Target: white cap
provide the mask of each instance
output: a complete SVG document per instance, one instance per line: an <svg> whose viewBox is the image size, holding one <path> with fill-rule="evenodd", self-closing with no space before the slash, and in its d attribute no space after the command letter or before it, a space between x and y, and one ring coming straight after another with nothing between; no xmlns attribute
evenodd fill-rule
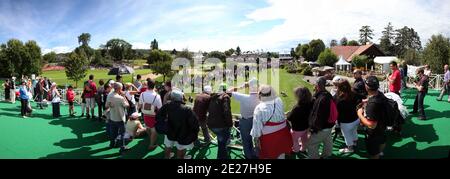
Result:
<svg viewBox="0 0 450 179"><path fill-rule="evenodd" d="M115 81L114 80L110 80L109 83L111 85L115 83Z"/></svg>
<svg viewBox="0 0 450 179"><path fill-rule="evenodd" d="M343 80L343 78L339 76L335 76L332 81L332 83L337 83Z"/></svg>

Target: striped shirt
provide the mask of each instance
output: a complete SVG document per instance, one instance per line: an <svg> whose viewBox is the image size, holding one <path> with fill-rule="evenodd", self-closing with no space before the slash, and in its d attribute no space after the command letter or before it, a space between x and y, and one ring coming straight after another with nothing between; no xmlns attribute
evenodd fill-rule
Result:
<svg viewBox="0 0 450 179"><path fill-rule="evenodd" d="M284 106L282 101L280 98L274 99L276 100L270 101L262 102L256 106L253 117L253 126L250 135L256 138L261 136L272 132L276 132L277 130L274 131L270 129L267 132L267 127L263 125L268 122L279 123L285 121Z"/></svg>

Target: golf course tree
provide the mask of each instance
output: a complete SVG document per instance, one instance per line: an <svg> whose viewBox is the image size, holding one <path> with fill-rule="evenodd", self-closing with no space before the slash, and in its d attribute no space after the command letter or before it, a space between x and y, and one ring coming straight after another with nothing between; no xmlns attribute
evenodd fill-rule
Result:
<svg viewBox="0 0 450 179"><path fill-rule="evenodd" d="M339 45L338 44L337 40L334 39L330 41L330 47L334 47Z"/></svg>
<svg viewBox="0 0 450 179"><path fill-rule="evenodd" d="M318 58L317 63L322 66L329 66L333 67L334 65L338 60L338 57L329 49L327 49L321 53L320 54Z"/></svg>
<svg viewBox="0 0 450 179"><path fill-rule="evenodd" d="M316 39L311 41L310 40L309 44L306 44L301 47L302 56L308 61L312 61L313 62L317 61L318 58L321 52L322 52L325 50L325 46L324 42L320 39Z"/></svg>
<svg viewBox="0 0 450 179"><path fill-rule="evenodd" d="M85 46L90 46L88 45L91 39L91 34L87 33L83 33L79 36L78 37L78 43Z"/></svg>
<svg viewBox="0 0 450 179"><path fill-rule="evenodd" d="M242 53L241 48L238 46L235 51L238 56L240 56Z"/></svg>
<svg viewBox="0 0 450 179"><path fill-rule="evenodd" d="M75 53L81 54L83 53L85 54L87 58L89 63L91 63L91 61L95 54L95 50L89 46L89 43L91 39L91 35L88 33L83 33L79 36L78 37L78 43L81 45L75 49Z"/></svg>
<svg viewBox="0 0 450 179"><path fill-rule="evenodd" d="M441 34L438 35L434 35L429 39L423 52L424 58L424 64L428 64L432 70L434 72L438 74L444 74L443 67L446 64L450 64L450 39L446 37L445 37Z"/></svg>
<svg viewBox="0 0 450 179"><path fill-rule="evenodd" d="M348 39L345 37L343 37L340 41L340 45L343 46L347 46L348 42Z"/></svg>
<svg viewBox="0 0 450 179"><path fill-rule="evenodd" d="M359 42L363 45L366 45L369 41L370 43L373 38L374 32L373 34L373 29L370 28L372 27L365 25L367 26L362 26L360 30L359 29L360 33L360 38Z"/></svg>
<svg viewBox="0 0 450 179"><path fill-rule="evenodd" d="M85 53L83 52L80 53L72 52L69 56L64 62L65 72L68 79L71 80L75 81L75 87L77 87L78 83L78 81L82 80L87 74L88 68L88 64L89 64Z"/></svg>
<svg viewBox="0 0 450 179"><path fill-rule="evenodd" d="M35 43L37 42L32 40L25 43L25 49L26 55L22 62L23 73L21 74L25 75L30 76L33 74L38 75L42 73L42 66L43 66L42 62L42 58L41 49L37 43Z"/></svg>
<svg viewBox="0 0 450 179"><path fill-rule="evenodd" d="M57 55L56 53L52 51L53 52L46 53L48 54L43 55L43 63L55 63L57 59Z"/></svg>
<svg viewBox="0 0 450 179"><path fill-rule="evenodd" d="M132 45L124 40L120 39L112 39L108 41L104 47L106 48L108 55L112 57L113 61L117 62L121 61L126 58L129 58L133 55L129 55L133 53L132 46Z"/></svg>
<svg viewBox="0 0 450 179"><path fill-rule="evenodd" d="M150 48L151 50L155 50L159 49L158 44L158 42L155 38L151 43Z"/></svg>
<svg viewBox="0 0 450 179"><path fill-rule="evenodd" d="M390 23L386 26L384 31L382 31L382 36L380 39L380 48L386 55L390 56L394 55L394 49L395 47L393 43L395 36L394 31L395 33L394 28L390 22L388 22Z"/></svg>
<svg viewBox="0 0 450 179"><path fill-rule="evenodd" d="M422 50L422 47L420 38L417 32L412 28L406 26L404 27L396 30L396 33L394 41L395 51L396 55L400 57L400 58L404 58L407 51L410 49L417 51L418 51Z"/></svg>
<svg viewBox="0 0 450 179"><path fill-rule="evenodd" d="M227 57L229 57L233 55L234 53L235 55L235 50L232 48L224 52Z"/></svg>
<svg viewBox="0 0 450 179"><path fill-rule="evenodd" d="M357 55L352 58L352 62L353 66L357 67L358 68L362 68L367 66L365 65L369 63L369 60L367 56L363 55Z"/></svg>
<svg viewBox="0 0 450 179"><path fill-rule="evenodd" d="M173 59L171 55L169 53L162 51L158 49L154 49L150 51L150 53L147 62L150 66L150 70L151 69L153 73L163 75L163 81L166 81L166 77L171 77L173 74L171 67Z"/></svg>
<svg viewBox="0 0 450 179"><path fill-rule="evenodd" d="M15 39L11 39L5 44L0 45L0 76L5 77L9 77L12 75L18 77L23 75L30 76L33 74L38 75L41 73L42 66L41 59L42 61L41 53L41 49L35 41L28 41L24 45L22 41Z"/></svg>

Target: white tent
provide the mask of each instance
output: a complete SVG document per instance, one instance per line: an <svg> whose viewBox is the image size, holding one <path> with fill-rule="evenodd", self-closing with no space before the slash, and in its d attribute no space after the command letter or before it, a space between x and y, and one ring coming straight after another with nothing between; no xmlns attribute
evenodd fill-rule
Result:
<svg viewBox="0 0 450 179"><path fill-rule="evenodd" d="M388 56L384 57L377 57L374 59L374 63L377 64L382 65L382 68L381 69L383 73L385 73L389 72L390 68L389 69L389 64L393 61L399 62L398 61L400 60L396 57L392 56Z"/></svg>
<svg viewBox="0 0 450 179"><path fill-rule="evenodd" d="M343 57L344 56L340 56L340 57L339 61L335 64L336 70L337 71L341 70L344 71L350 71L352 66L352 64L347 62Z"/></svg>

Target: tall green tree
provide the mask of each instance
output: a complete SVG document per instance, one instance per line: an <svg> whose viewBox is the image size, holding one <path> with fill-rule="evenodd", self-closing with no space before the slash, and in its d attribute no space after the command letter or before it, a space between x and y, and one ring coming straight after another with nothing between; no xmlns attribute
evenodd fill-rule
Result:
<svg viewBox="0 0 450 179"><path fill-rule="evenodd" d="M429 65L432 70L433 71L440 74L443 74L443 66L446 64L450 64L450 39L446 37L445 37L441 34L437 35L433 35L429 40L427 43L423 53L424 53L424 63Z"/></svg>
<svg viewBox="0 0 450 179"><path fill-rule="evenodd" d="M29 76L33 74L40 75L42 67L41 59L41 49L35 41L28 41L24 45L22 41L15 39L10 39L7 43L0 46L1 56L0 67L1 75L7 77L14 76L19 77L23 75Z"/></svg>
<svg viewBox="0 0 450 179"><path fill-rule="evenodd" d="M147 60L147 63L150 64L150 67L155 74L159 74L163 75L163 80L166 81L166 77L174 75L173 74L173 70L172 72L171 65L173 60L171 55L166 52L160 50L154 49L155 50L151 50L149 57Z"/></svg>
<svg viewBox="0 0 450 179"><path fill-rule="evenodd" d="M159 47L158 42L155 38L151 43L150 49L152 50L156 50L160 48Z"/></svg>
<svg viewBox="0 0 450 179"><path fill-rule="evenodd" d="M126 40L118 39L111 39L106 43L105 47L107 50L108 54L112 57L114 61L121 61L126 58L128 57L129 58L130 57L130 53L132 53L132 45L125 41Z"/></svg>
<svg viewBox="0 0 450 179"><path fill-rule="evenodd" d="M73 52L69 55L69 58L65 60L64 67L65 65L65 72L68 79L71 80L75 81L75 86L77 87L79 81L86 77L88 69L88 65L89 63L86 56L82 51L81 54Z"/></svg>
<svg viewBox="0 0 450 179"><path fill-rule="evenodd" d="M370 26L362 26L360 30L359 29L360 33L360 38L359 42L363 45L365 45L373 39L373 31Z"/></svg>
<svg viewBox="0 0 450 179"><path fill-rule="evenodd" d="M295 48L295 53L293 57L296 59L299 59L301 55L301 49L302 45L300 42Z"/></svg>
<svg viewBox="0 0 450 179"><path fill-rule="evenodd" d="M338 57L329 49L324 50L326 51L321 52L319 56L317 61L319 65L324 66L334 66L334 64L338 61Z"/></svg>
<svg viewBox="0 0 450 179"><path fill-rule="evenodd" d="M240 47L238 46L236 49L236 53L237 55L241 55L242 52Z"/></svg>
<svg viewBox="0 0 450 179"><path fill-rule="evenodd" d="M301 46L299 54L301 56L307 60L310 59L310 58L307 53L307 52L309 48L309 44L305 44L301 45Z"/></svg>
<svg viewBox="0 0 450 179"><path fill-rule="evenodd" d="M343 37L340 41L340 45L343 46L347 46L348 42L348 39L345 37Z"/></svg>
<svg viewBox="0 0 450 179"><path fill-rule="evenodd" d="M57 59L57 54L54 52L50 52L44 55L43 56L43 63L55 63Z"/></svg>
<svg viewBox="0 0 450 179"><path fill-rule="evenodd" d="M390 21L389 23L382 32L383 35L382 36L380 39L380 48L385 54L389 56L394 55L394 51L395 47L394 48L393 42L395 37L394 31L395 33L394 28L391 23Z"/></svg>
<svg viewBox="0 0 450 179"><path fill-rule="evenodd" d="M418 51L422 50L422 47L420 37L416 31L412 28L406 26L404 27L396 30L396 33L394 42L395 48L395 52L399 57L403 58L405 54L408 49L412 49Z"/></svg>
<svg viewBox="0 0 450 179"><path fill-rule="evenodd" d="M232 48L224 52L227 57L228 57L232 56L235 52L236 51Z"/></svg>
<svg viewBox="0 0 450 179"><path fill-rule="evenodd" d="M338 44L337 40L334 39L330 41L330 47L338 46Z"/></svg>
<svg viewBox="0 0 450 179"><path fill-rule="evenodd" d="M313 62L317 61L319 54L325 50L325 46L324 42L320 39L314 39L316 40L312 40L309 44L309 47L307 51L306 51L308 59L307 57L308 62L309 61L313 61Z"/></svg>
<svg viewBox="0 0 450 179"><path fill-rule="evenodd" d="M79 36L78 37L78 43L85 46L90 46L88 45L91 39L91 34L87 33L83 33Z"/></svg>
<svg viewBox="0 0 450 179"><path fill-rule="evenodd" d="M26 56L23 59L23 74L29 76L33 74L38 75L42 73L42 60L41 49L38 44L34 41L33 42L32 40L25 43Z"/></svg>

